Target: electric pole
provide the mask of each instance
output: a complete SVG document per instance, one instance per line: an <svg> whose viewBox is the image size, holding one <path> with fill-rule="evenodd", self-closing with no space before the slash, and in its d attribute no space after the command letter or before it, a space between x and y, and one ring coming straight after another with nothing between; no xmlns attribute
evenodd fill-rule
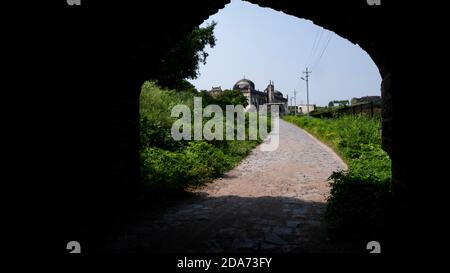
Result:
<svg viewBox="0 0 450 273"><path fill-rule="evenodd" d="M307 100L307 115L308 117L310 116L309 109L310 111L309 100L309 74L313 72L312 71L308 71L308 67L306 67L306 71L302 72L305 74L305 78L301 77L302 80L306 81Z"/></svg>
<svg viewBox="0 0 450 273"><path fill-rule="evenodd" d="M294 105L293 107L293 102L294 98L292 96L290 99L291 109L294 108L295 109ZM295 110L294 113L295 115Z"/></svg>
<svg viewBox="0 0 450 273"><path fill-rule="evenodd" d="M296 91L294 88L294 101L295 113L294 111L295 115L297 114L297 110L296 95Z"/></svg>

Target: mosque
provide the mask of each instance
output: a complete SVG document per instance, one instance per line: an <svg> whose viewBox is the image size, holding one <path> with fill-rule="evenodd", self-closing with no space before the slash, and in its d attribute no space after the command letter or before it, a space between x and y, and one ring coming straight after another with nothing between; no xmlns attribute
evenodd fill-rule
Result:
<svg viewBox="0 0 450 273"><path fill-rule="evenodd" d="M235 83L232 90L237 90L241 91L248 101L248 105L254 105L258 109L263 105L267 105L268 107L271 105L279 105L280 113L287 113L288 109L288 97L285 98L281 92L275 89L273 81L270 81L266 89L263 91L256 90L254 82L248 79L243 78ZM213 96L217 95L222 91L220 87L213 87L210 91Z"/></svg>

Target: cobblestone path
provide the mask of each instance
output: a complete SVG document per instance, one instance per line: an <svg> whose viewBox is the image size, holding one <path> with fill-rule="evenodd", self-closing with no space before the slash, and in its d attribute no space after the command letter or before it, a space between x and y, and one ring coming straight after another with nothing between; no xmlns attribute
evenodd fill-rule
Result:
<svg viewBox="0 0 450 273"><path fill-rule="evenodd" d="M327 179L334 171L347 168L345 163L330 149L296 126L280 120L280 146L276 151L264 152L257 147L234 169L230 171L223 177L198 190L196 195L169 209L159 218L143 217L142 223L134 227L116 243L115 248L117 252L139 252L143 251L156 252L210 252L214 253L229 252L346 252L339 246L327 244L325 228L322 217L329 189Z"/></svg>

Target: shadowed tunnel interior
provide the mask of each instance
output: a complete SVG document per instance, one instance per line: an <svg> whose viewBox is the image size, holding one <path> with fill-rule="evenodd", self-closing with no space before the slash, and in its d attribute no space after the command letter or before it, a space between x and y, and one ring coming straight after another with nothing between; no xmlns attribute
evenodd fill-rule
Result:
<svg viewBox="0 0 450 273"><path fill-rule="evenodd" d="M54 160L46 168L49 182L54 182L58 203L52 209L52 216L58 220L48 231L57 235L55 249L64 249L68 239L93 242L85 248L95 250L97 244L101 244L101 222L121 222L126 211L132 210L140 196L139 143L139 96L141 84L155 73L152 64L195 27L227 4L227 0L203 1L162 1L156 5L154 1L142 1L135 3L120 1L90 1L73 9L62 2L61 13L52 13L49 18L53 19L40 32L41 39L52 38L52 44L36 41L35 48L53 70L41 99L51 99L60 98L63 104L53 104L44 109L42 129L54 132L51 138L42 139L43 147L51 144L68 149L47 151ZM382 6L370 6L364 1L299 1L253 0L249 2L265 7L269 7L297 17L311 20L316 24L328 29L358 45L368 53L378 67L383 80L381 88L383 102L382 123L383 148L389 153L393 163L393 190L397 203L396 210L398 223L393 231L398 248L405 248L408 236L405 227L407 223L411 193L416 186L417 176L413 177L407 170L415 169L419 163L405 153L408 149L405 139L418 136L406 110L416 99L410 94L415 85L409 80L414 68L409 53L403 49L412 42L421 30L416 28L415 12L405 12L399 21L393 5L402 5L401 1L383 1ZM64 125L54 116L55 112L66 119ZM66 27L62 33L55 22Z"/></svg>
<svg viewBox="0 0 450 273"><path fill-rule="evenodd" d="M106 246L100 251L119 253L200 253L206 252L211 253L235 252L248 253L256 252L263 253L282 253L286 251L293 253L300 253L304 252L315 253L345 252L350 250L362 253L365 246L344 246L337 244L331 249L327 244L325 227L320 225L320 219L310 211L323 211L326 203L301 200L297 198L267 196L257 197L223 196L219 197L197 196L188 201L189 206L184 206L184 210L178 210L177 205L170 209L170 213L161 219L159 214L146 213L134 222L135 228L127 231L126 236L122 235L119 239L111 240L112 244ZM289 223L290 227L284 227L284 211L287 207L292 214ZM269 228L268 224L281 235L274 233L265 236L265 229ZM295 229L297 233L289 235L291 229ZM248 221L241 220L248 217ZM298 225L303 227L297 230ZM208 221L214 217L214 221Z"/></svg>

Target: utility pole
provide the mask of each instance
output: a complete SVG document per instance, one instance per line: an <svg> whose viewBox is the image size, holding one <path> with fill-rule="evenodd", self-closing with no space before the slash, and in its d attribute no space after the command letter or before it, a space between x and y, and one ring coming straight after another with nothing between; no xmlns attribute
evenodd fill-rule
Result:
<svg viewBox="0 0 450 273"><path fill-rule="evenodd" d="M305 78L301 77L302 80L306 81L307 100L307 115L308 117L310 116L309 109L310 111L309 100L309 74L313 72L312 71L308 71L308 67L306 67L306 71L302 72L305 74Z"/></svg>
<svg viewBox="0 0 450 273"><path fill-rule="evenodd" d="M295 115L297 114L297 110L296 95L296 91L294 88L294 101L295 113L294 111Z"/></svg>
<svg viewBox="0 0 450 273"><path fill-rule="evenodd" d="M293 102L294 98L292 96L290 99L291 106L291 110L292 108L296 109L295 108L293 104ZM295 116L295 112L294 110L294 114Z"/></svg>

